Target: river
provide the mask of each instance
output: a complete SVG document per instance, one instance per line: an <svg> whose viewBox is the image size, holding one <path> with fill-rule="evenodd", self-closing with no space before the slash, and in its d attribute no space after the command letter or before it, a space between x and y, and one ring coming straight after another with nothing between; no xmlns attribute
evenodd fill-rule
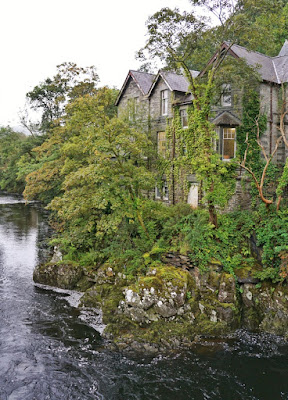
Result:
<svg viewBox="0 0 288 400"><path fill-rule="evenodd" d="M74 306L77 299L77 294L57 292L36 286L33 282L32 275L35 265L45 257L45 239L49 233L45 215L37 204L25 205L21 198L1 194L0 202L0 400L44 400L73 399L86 400L90 399L121 400L139 399L184 400L269 400L288 399L288 345L279 338L267 335L249 334L243 331L239 332L237 340L212 342L206 342L195 347L194 351L176 352L164 355L148 356L133 354L129 356L105 349L100 335L81 311Z"/></svg>

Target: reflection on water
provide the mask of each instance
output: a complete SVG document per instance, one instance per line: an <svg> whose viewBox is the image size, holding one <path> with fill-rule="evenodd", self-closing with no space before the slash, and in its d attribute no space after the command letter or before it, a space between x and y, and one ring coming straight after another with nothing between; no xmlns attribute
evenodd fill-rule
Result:
<svg viewBox="0 0 288 400"><path fill-rule="evenodd" d="M262 336L239 332L238 340L211 342L207 342L195 347L194 351L174 353L155 357L139 355L129 356L105 350L100 335L90 326L77 309L69 304L70 295L35 286L32 281L33 269L45 250L44 241L49 231L44 214L39 211L39 204L27 204L20 198L0 196L0 396L0 400L23 400L94 399L120 400L125 399L202 400L267 400L288 399L288 348L286 343L278 338L267 335Z"/></svg>

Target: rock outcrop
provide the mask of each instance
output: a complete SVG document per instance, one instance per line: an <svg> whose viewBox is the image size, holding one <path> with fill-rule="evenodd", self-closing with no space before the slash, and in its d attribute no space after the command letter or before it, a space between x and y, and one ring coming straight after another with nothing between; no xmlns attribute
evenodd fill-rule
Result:
<svg viewBox="0 0 288 400"><path fill-rule="evenodd" d="M239 328L267 332L288 337L288 287L267 282L260 284L248 267L237 271L238 276L227 273L217 262L208 266L205 273L196 268L179 268L166 264L158 264L149 268L145 274L136 278L127 276L115 265L104 264L98 269L88 268L84 269L72 263L66 263L62 261L37 267L34 273L34 280L39 283L69 289L82 290L81 306L103 310L103 322L107 326L103 335L119 349L132 348L145 350L148 346L150 350L184 347L190 347L197 338L231 334Z"/></svg>

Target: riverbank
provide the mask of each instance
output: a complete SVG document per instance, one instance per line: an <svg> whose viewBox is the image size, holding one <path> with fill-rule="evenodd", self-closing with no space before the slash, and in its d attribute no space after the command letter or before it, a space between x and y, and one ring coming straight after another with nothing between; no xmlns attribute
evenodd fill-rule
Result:
<svg viewBox="0 0 288 400"><path fill-rule="evenodd" d="M80 306L95 310L97 314L102 310L104 323L106 327L102 335L107 339L111 348L122 350L141 350L153 352L191 347L202 338L230 337L239 329L245 329L256 332L265 332L288 337L288 286L283 283L261 282L251 275L251 267L244 267L237 270L237 276L225 272L222 265L216 262L210 264L205 272L196 267L185 266L185 261L180 268L165 263L149 268L145 274L132 278L126 275L117 265L105 264L97 269L80 267L74 263L60 261L39 266L34 270L34 281L42 284L80 291L84 294L80 300Z"/></svg>

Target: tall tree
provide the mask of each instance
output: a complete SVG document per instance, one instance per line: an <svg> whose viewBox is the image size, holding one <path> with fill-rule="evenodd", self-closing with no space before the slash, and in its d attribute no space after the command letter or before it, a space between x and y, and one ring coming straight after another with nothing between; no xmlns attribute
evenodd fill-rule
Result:
<svg viewBox="0 0 288 400"><path fill-rule="evenodd" d="M26 96L28 103L28 107L40 114L40 121L37 123L39 131L44 132L55 125L59 124L59 119L62 118L65 113L65 107L68 102L85 95L95 93L97 84L99 80L98 75L94 66L83 68L78 66L74 63L70 62L66 62L57 66L57 74L52 78L47 78L41 83L35 86L33 90L27 93ZM32 133L35 129L35 123L33 127L29 122L27 114L25 111L22 115L22 122Z"/></svg>

